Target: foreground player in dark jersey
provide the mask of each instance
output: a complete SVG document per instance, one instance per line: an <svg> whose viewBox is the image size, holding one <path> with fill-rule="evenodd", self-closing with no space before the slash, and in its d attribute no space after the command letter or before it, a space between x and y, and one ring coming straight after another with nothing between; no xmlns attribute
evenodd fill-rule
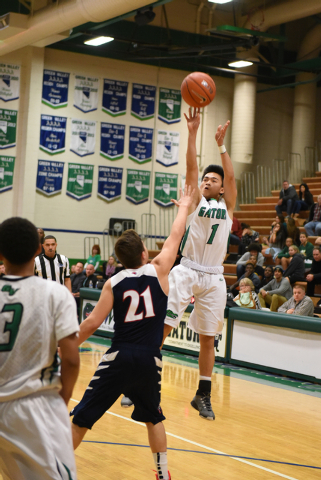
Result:
<svg viewBox="0 0 321 480"><path fill-rule="evenodd" d="M121 394L125 394L133 401L135 406L132 416L134 420L146 423L149 442L157 470L156 479L170 480L167 464L167 451L165 430L162 422L165 418L160 407L160 378L162 367L162 357L160 351L162 342L169 287L168 274L175 261L180 242L184 233L188 210L191 204L193 193L188 186L178 202L174 202L179 208L177 216L172 226L171 232L158 256L148 265L148 251L135 230L126 230L115 245L115 252L119 260L126 268L106 282L98 303L92 313L80 326L79 344L86 340L102 323L113 307L114 311L115 331L111 347L103 357L81 401L71 413L74 417L72 427L74 448L78 447L88 429L111 407Z"/></svg>

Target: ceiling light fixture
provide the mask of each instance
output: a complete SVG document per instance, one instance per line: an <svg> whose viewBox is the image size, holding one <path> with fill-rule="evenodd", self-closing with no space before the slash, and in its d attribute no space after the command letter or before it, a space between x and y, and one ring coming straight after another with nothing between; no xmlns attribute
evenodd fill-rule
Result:
<svg viewBox="0 0 321 480"><path fill-rule="evenodd" d="M85 41L84 44L92 46L97 46L113 41L114 39L113 37L99 36L101 37L96 37L92 39Z"/></svg>
<svg viewBox="0 0 321 480"><path fill-rule="evenodd" d="M137 25L139 26L143 26L153 21L156 15L152 7L148 7L137 11L137 13L134 18Z"/></svg>
<svg viewBox="0 0 321 480"><path fill-rule="evenodd" d="M232 62L228 64L230 67L241 68L253 65L253 63L249 61L239 60L241 61L238 61Z"/></svg>
<svg viewBox="0 0 321 480"><path fill-rule="evenodd" d="M208 0L210 3L223 4L231 2L233 0Z"/></svg>

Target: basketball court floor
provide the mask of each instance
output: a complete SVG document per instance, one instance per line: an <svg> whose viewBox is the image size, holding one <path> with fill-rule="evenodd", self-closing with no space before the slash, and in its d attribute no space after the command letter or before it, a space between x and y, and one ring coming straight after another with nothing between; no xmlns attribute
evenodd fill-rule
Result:
<svg viewBox="0 0 321 480"><path fill-rule="evenodd" d="M164 423L167 434L169 467L173 480L250 480L288 479L293 480L317 480L321 479L321 386L297 381L245 369L217 364L212 375L212 403L216 418L215 422L202 419L190 405L198 383L198 366L195 358L164 352L162 383L162 408L167 419ZM76 459L79 480L136 480L155 479L153 459L148 445L146 426L130 419L132 408L122 409L119 400L88 433L76 452ZM96 338L94 342L83 343L81 351L81 372L69 406L70 410L79 402L103 354L110 343Z"/></svg>

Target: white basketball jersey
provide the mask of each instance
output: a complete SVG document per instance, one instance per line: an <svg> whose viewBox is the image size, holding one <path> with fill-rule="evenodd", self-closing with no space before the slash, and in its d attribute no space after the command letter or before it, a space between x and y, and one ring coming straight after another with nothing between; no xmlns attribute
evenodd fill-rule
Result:
<svg viewBox="0 0 321 480"><path fill-rule="evenodd" d="M226 256L228 240L232 225L232 219L229 217L225 201L223 198L218 201L214 199L208 201L202 196L201 200L193 213L187 217L186 232L182 241L181 250L182 256L204 267L210 267L221 266Z"/></svg>
<svg viewBox="0 0 321 480"><path fill-rule="evenodd" d="M28 277L6 276L0 279L0 402L8 401L44 390L61 388L59 362L57 355L57 341L79 331L76 310L76 302L66 287L54 282L33 276Z"/></svg>

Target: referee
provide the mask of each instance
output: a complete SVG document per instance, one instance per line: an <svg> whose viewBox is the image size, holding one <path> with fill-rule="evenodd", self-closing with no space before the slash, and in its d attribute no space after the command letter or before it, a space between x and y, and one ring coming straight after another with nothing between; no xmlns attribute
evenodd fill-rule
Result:
<svg viewBox="0 0 321 480"><path fill-rule="evenodd" d="M56 238L50 234L43 238L43 250L45 251L35 258L35 275L50 280L55 281L66 286L71 293L71 285L69 265L69 261L66 256L56 253L57 243Z"/></svg>

